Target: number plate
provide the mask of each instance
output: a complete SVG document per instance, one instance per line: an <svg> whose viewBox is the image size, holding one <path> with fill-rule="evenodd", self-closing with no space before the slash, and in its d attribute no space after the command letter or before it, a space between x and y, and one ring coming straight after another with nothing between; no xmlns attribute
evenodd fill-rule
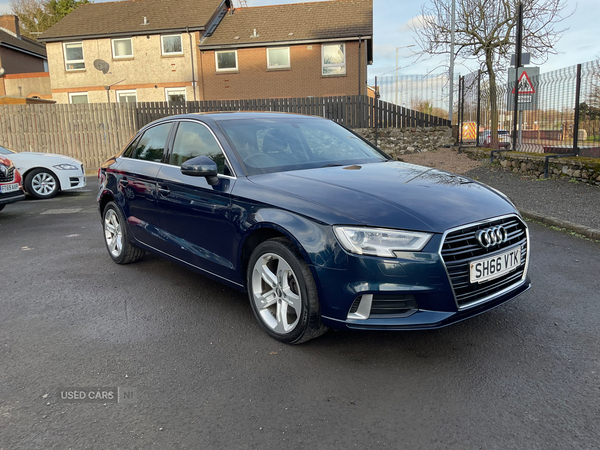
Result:
<svg viewBox="0 0 600 450"><path fill-rule="evenodd" d="M522 247L518 246L508 251L495 256L471 262L470 265L470 283L481 283L501 276L514 270L521 265L521 255Z"/></svg>
<svg viewBox="0 0 600 450"><path fill-rule="evenodd" d="M19 184L17 183L13 183L15 184L1 185L0 188L1 193L7 193L11 192L16 191L19 189Z"/></svg>

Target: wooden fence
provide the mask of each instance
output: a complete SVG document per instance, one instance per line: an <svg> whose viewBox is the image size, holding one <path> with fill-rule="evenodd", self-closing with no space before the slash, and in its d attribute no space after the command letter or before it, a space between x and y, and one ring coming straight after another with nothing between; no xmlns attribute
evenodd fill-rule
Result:
<svg viewBox="0 0 600 450"><path fill-rule="evenodd" d="M29 151L62 154L81 160L88 169L95 170L109 157L119 151L139 128L157 119L176 114L224 111L264 111L287 112L326 117L350 128L395 127L449 126L448 120L411 110L389 103L375 100L366 96L345 96L338 97L189 102L178 104L157 103L113 104L102 103L69 105L60 104L46 105L0 105L0 145L18 152Z"/></svg>
<svg viewBox="0 0 600 450"><path fill-rule="evenodd" d="M109 157L114 154L124 146L137 129L135 105L123 104L99 104L58 105L0 105L0 145L18 152L26 151L59 154L73 157L83 162L86 169L96 169Z"/></svg>
<svg viewBox="0 0 600 450"><path fill-rule="evenodd" d="M261 111L284 112L325 117L341 124L349 128L374 128L376 123L382 128L394 127L398 128L415 127L450 126L450 122L446 119L412 110L390 103L376 100L366 96L340 96L336 97L318 97L240 100L200 101L177 104L170 104L163 102L137 103L137 122L140 127L160 118L176 114L228 111Z"/></svg>

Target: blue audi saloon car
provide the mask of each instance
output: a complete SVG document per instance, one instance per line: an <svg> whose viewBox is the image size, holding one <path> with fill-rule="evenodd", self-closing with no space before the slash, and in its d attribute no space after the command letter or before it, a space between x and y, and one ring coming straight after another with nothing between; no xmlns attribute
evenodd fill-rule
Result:
<svg viewBox="0 0 600 450"><path fill-rule="evenodd" d="M322 118L276 113L218 113L171 116L143 127L120 153L101 165L98 201L107 251L116 264L133 263L149 251L248 294L250 305L261 327L275 339L296 345L323 334L328 328L370 330L416 330L442 327L492 309L528 290L529 237L527 226L507 197L486 185L447 172L394 161L365 139L338 124Z"/></svg>

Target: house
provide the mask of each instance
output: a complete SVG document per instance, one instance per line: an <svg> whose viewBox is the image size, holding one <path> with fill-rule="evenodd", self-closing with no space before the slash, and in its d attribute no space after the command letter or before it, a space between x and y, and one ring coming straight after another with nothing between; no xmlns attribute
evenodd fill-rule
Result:
<svg viewBox="0 0 600 450"><path fill-rule="evenodd" d="M40 36L38 41L45 42L48 54L53 99L61 103L116 102L150 102L192 100L198 100L197 79L198 43L206 30L213 26L229 7L229 0L139 0L88 4L80 6Z"/></svg>
<svg viewBox="0 0 600 450"><path fill-rule="evenodd" d="M264 98L271 97L293 97L351 95L365 95L367 91L367 65L373 62L373 7L372 0L336 0L330 1L232 9L222 20L214 32L200 42L201 55L199 71L201 76L201 96L207 100Z"/></svg>
<svg viewBox="0 0 600 450"><path fill-rule="evenodd" d="M53 99L61 103L116 102L143 102L240 99L346 95L366 94L367 65L372 62L372 0L340 0L249 8L234 8L232 0L134 0L128 1L82 5L40 36L39 40L45 43L48 55Z"/></svg>
<svg viewBox="0 0 600 450"><path fill-rule="evenodd" d="M13 15L1 15L0 20L0 96L51 98L50 84L45 46L20 34L19 27L19 19Z"/></svg>

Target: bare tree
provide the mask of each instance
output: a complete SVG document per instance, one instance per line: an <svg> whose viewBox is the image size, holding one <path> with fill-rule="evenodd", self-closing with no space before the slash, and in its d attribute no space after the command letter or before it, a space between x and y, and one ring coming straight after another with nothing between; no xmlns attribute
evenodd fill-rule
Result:
<svg viewBox="0 0 600 450"><path fill-rule="evenodd" d="M498 114L496 89L498 72L507 68L515 48L518 0L456 0L455 55L458 64L475 57L479 61L482 72L487 74L489 79L492 135L492 143L497 145ZM567 5L566 0L522 0L524 15L523 39L524 51L532 53L532 59L539 63L545 62L549 54L556 54L554 47L567 28L559 28L560 23L570 15L562 15ZM450 54L451 22L451 10L452 0L430 0L431 6L423 5L420 25L414 27L422 52L431 55Z"/></svg>

